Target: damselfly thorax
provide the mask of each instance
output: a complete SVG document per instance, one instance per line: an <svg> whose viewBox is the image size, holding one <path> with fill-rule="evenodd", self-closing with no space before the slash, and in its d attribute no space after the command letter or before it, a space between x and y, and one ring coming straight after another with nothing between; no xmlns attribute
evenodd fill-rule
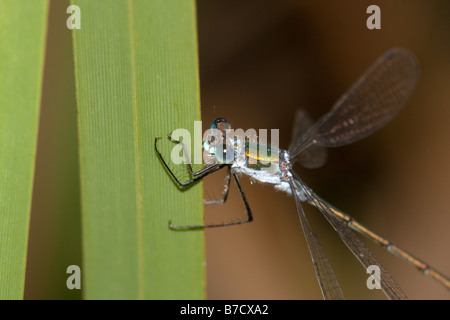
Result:
<svg viewBox="0 0 450 320"><path fill-rule="evenodd" d="M292 191L289 184L289 179L292 179L290 157L289 151L271 146L263 145L234 137L229 137L231 126L225 118L218 118L213 121L211 125L211 129L218 129L220 133L220 144L217 143L217 136L211 141L206 140L203 146L207 153L207 157L213 158L216 164L228 164L236 173L245 175L254 181L273 185L278 190L291 194ZM298 188L297 193L302 201L306 201L307 197L301 188Z"/></svg>

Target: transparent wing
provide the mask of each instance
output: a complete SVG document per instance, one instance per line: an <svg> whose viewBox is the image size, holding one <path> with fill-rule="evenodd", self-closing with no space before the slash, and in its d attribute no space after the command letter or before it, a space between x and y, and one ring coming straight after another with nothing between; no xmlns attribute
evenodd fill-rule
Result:
<svg viewBox="0 0 450 320"><path fill-rule="evenodd" d="M313 169L318 168L324 165L327 159L327 149L323 147L312 146L303 152L297 157L291 161L297 161L301 163L305 168ZM296 113L291 140L291 145L290 143L289 150L290 150L299 144L300 140L305 132L314 124L309 114L303 109L298 109Z"/></svg>
<svg viewBox="0 0 450 320"><path fill-rule="evenodd" d="M351 143L361 139L371 134L385 125L393 118L404 105L412 94L419 77L419 70L418 63L413 54L404 49L391 49L376 61L366 72L337 102L330 111L326 114L298 140L297 144L290 149L291 158L295 158L308 148L312 146L335 147Z"/></svg>
<svg viewBox="0 0 450 320"><path fill-rule="evenodd" d="M389 299L400 300L404 300L408 298L386 268L381 263L377 258L367 247L347 226L341 219L337 218L330 206L301 181L295 173L293 173L295 177L302 187L307 195L310 199L309 203L315 206L326 218L336 231L342 240L359 261L366 269L370 266L378 266L380 270L380 285L383 292Z"/></svg>
<svg viewBox="0 0 450 320"><path fill-rule="evenodd" d="M405 300L407 297L401 288L386 268L381 263L377 258L357 236L347 227L343 221L335 217L330 211L330 207L326 205L316 197L313 195L317 207L337 232L342 240L359 261L366 269L370 266L378 266L380 270L380 281L381 289L389 299L400 300Z"/></svg>
<svg viewBox="0 0 450 320"><path fill-rule="evenodd" d="M296 187L293 181L290 179L291 190L295 200L300 221L311 256L321 291L325 300L331 299L332 300L341 300L345 299L335 275L325 253L322 248L318 239L311 227L305 215L299 198L297 194Z"/></svg>

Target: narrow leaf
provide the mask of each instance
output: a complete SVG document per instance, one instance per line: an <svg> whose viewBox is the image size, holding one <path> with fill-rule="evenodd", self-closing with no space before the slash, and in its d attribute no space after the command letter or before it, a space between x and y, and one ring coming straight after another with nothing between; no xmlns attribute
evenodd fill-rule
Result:
<svg viewBox="0 0 450 320"><path fill-rule="evenodd" d="M47 11L48 4L46 0L23 1L11 0L1 0L0 5L0 182L0 299L23 299L29 221L36 146L45 44Z"/></svg>
<svg viewBox="0 0 450 320"><path fill-rule="evenodd" d="M154 149L154 137L164 137L176 128L185 128L193 132L194 120L198 120L200 114L195 14L194 0L176 0L140 1L115 0L103 1L80 0L71 2L81 8L81 29L73 31L78 113L83 231L84 266L82 270L84 296L89 299L121 298L128 299L198 299L204 297L204 232L173 232L168 227L168 220L196 223L201 223L203 213L201 184L183 192L178 189L160 162ZM170 161L170 149L166 149L166 157Z"/></svg>

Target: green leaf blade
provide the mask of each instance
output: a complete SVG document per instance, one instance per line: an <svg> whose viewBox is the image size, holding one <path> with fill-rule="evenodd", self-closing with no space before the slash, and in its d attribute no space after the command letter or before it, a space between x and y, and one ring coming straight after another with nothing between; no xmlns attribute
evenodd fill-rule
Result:
<svg viewBox="0 0 450 320"><path fill-rule="evenodd" d="M28 2L8 0L0 1L0 161L0 174L1 178L0 189L0 299L22 299L23 295L30 209L37 135L46 34L46 23L48 4L46 0Z"/></svg>
<svg viewBox="0 0 450 320"><path fill-rule="evenodd" d="M129 299L204 298L204 241L202 232L174 232L168 229L167 221L185 215L195 224L202 220L202 192L200 184L183 193L176 187L161 164L154 150L155 136L164 136L178 127L193 129L193 121L199 119L198 73L195 30L195 9L192 1L132 1L114 0L106 5L90 1L72 1L81 7L83 29L74 31L74 41L77 87L80 157L83 217L85 298L124 298Z"/></svg>

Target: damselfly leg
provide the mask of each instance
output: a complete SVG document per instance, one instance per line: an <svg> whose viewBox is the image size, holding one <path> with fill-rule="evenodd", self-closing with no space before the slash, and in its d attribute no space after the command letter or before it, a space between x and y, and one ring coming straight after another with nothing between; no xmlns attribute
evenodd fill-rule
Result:
<svg viewBox="0 0 450 320"><path fill-rule="evenodd" d="M169 134L168 136L171 140L182 145L184 151L184 155L187 159L187 165L193 178L186 182L181 182L167 164L157 146L157 141L161 138L159 137L155 138L155 149L162 162L172 177L180 187L186 187L202 179L208 175L221 169L227 166L227 181L222 199L217 200L204 204L221 204L225 202L227 198L230 185L231 175L232 175L244 204L246 213L246 220L238 220L219 224L197 225L190 225L182 226L174 224L169 220L169 228L176 230L189 230L211 228L229 226L249 223L253 221L253 216L244 193L238 177L230 165L218 163L214 164L195 172L193 170L189 160L185 145L180 141L173 139Z"/></svg>
<svg viewBox="0 0 450 320"><path fill-rule="evenodd" d="M220 199L212 200L204 200L204 204L207 205L214 205L221 204L225 203L228 197L229 189L230 189L231 173L231 167L229 166L227 166L228 170L225 179L225 185L223 190L222 191L222 196Z"/></svg>
<svg viewBox="0 0 450 320"><path fill-rule="evenodd" d="M172 177L175 181L180 187L184 187L188 186L197 181L202 179L208 175L221 169L227 165L217 163L204 168L196 172L192 170L192 166L188 157L188 155L185 151L184 154L187 159L187 165L191 174L193 178L186 182L180 182L180 181L170 168L164 159L160 151L158 150L157 145L158 140L162 137L156 137L154 142L154 146L157 153L163 164ZM185 146L182 142L172 139L170 135L167 136L174 141L181 144L183 147L184 152L185 150Z"/></svg>

